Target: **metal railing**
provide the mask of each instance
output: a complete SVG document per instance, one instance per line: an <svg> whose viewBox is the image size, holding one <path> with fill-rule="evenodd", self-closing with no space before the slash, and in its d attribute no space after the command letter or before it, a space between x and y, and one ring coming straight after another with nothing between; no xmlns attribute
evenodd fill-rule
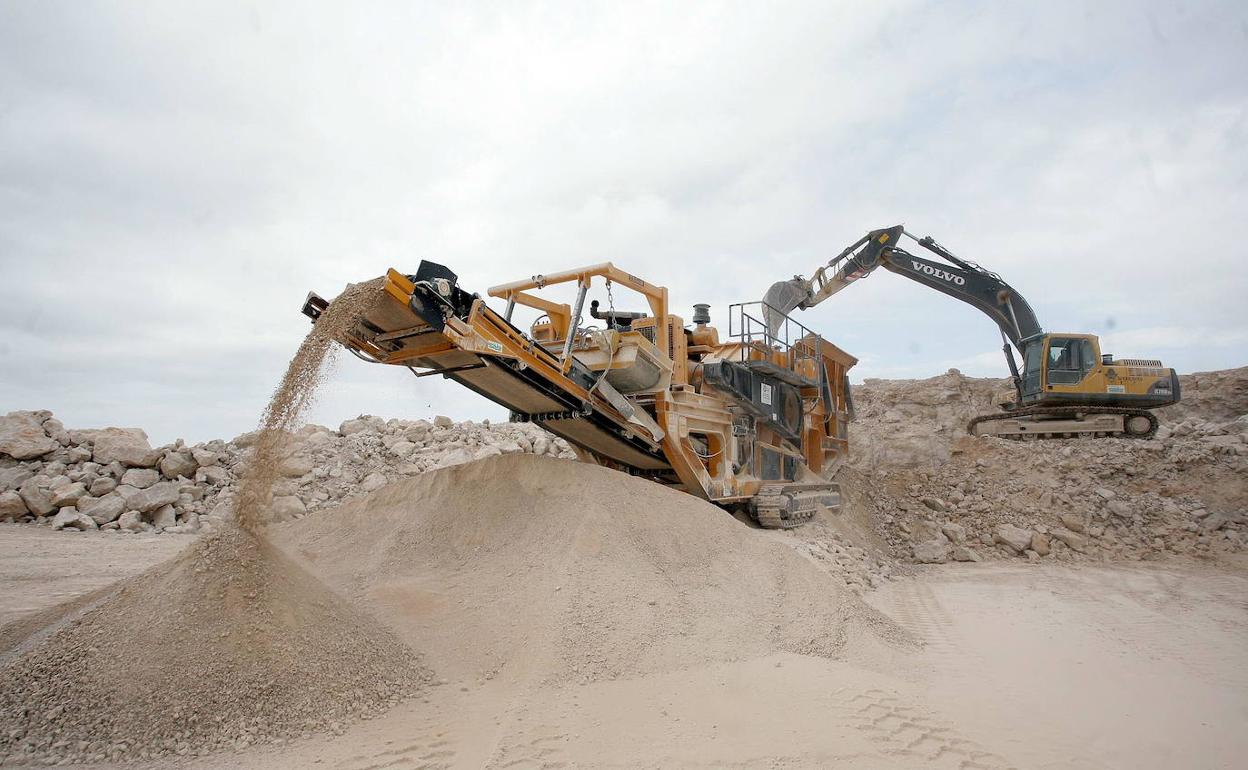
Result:
<svg viewBox="0 0 1248 770"><path fill-rule="evenodd" d="M784 368L797 372L802 361L818 359L818 335L776 308L762 301L730 304L728 337L742 344L743 361L762 360L773 363L776 356L771 355L772 351L781 353L787 364ZM755 360L750 357L750 350L758 351L761 357ZM796 344L807 339L806 345Z"/></svg>

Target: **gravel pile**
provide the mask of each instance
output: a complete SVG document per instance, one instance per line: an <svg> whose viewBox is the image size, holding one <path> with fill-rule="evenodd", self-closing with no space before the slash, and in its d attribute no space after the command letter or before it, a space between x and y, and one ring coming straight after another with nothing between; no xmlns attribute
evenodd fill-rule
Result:
<svg viewBox="0 0 1248 770"><path fill-rule="evenodd" d="M429 679L416 654L382 625L351 607L266 542L238 527L197 541L178 557L125 583L81 614L30 638L29 648L9 651L13 658L0 670L0 763L54 764L63 761L116 761L193 755L295 738L371 716L416 693Z"/></svg>

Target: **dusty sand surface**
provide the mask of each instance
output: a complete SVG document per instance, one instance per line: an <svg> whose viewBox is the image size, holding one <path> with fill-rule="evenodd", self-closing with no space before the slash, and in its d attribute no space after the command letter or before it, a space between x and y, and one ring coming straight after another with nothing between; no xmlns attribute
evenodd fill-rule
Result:
<svg viewBox="0 0 1248 770"><path fill-rule="evenodd" d="M173 556L191 543L188 539L144 534L120 536L84 532L62 533L43 528L11 524L0 524L0 598L0 627L85 593L138 573Z"/></svg>
<svg viewBox="0 0 1248 770"><path fill-rule="evenodd" d="M1093 567L966 565L898 580L872 595L874 603L925 638L924 648L891 673L824 658L777 654L641 677L580 685L544 686L534 683L453 681L428 697L334 739L309 741L284 752L253 752L244 761L255 768L327 767L343 770L432 767L614 767L1079 768L1239 768L1248 746L1248 580L1241 568L1130 566ZM222 756L194 767L238 767L240 756Z"/></svg>
<svg viewBox="0 0 1248 770"><path fill-rule="evenodd" d="M656 540L639 514L614 525L593 511L566 525L526 513L527 495L584 502L584 490L551 490L540 472L517 485L511 512L481 510L493 497L486 463L388 488L337 513L276 528L275 540L336 591L424 652L442 683L377 718L281 747L253 747L177 762L186 768L399 768L502 767L1205 768L1241 768L1248 742L1248 563L1232 558L1218 564L1172 563L1140 565L978 564L924 568L864 595L869 607L792 559L794 549L726 517L704 520L694 506L683 511L691 520ZM747 579L787 594L780 609L767 611ZM415 490L439 511L404 520ZM806 603L818 590L826 590L832 613ZM711 613L696 611L699 602L727 600ZM753 630L742 618L763 618L772 628ZM153 552L135 550L133 560L147 563ZM447 496L452 488L475 490L467 497ZM634 497L628 481L612 494ZM670 601L680 610L670 617L661 610ZM768 565L746 568L747 561L764 557ZM55 582L55 566L49 561L44 576ZM600 500L611 511L618 496ZM840 634L830 621L854 629Z"/></svg>

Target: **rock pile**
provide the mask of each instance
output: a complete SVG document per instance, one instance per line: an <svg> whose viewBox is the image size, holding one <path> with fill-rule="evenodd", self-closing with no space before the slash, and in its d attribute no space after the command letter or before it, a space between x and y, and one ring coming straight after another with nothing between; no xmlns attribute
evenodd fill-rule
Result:
<svg viewBox="0 0 1248 770"><path fill-rule="evenodd" d="M955 371L924 381L870 382L856 394L864 407L850 434L856 458L846 473L873 489L870 503L878 531L900 557L926 563L1014 557L1068 559L1137 559L1173 555L1200 555L1242 550L1248 543L1248 406L1244 398L1248 369L1188 376L1204 388L1192 402L1208 406L1210 418L1193 406L1177 416L1162 410L1163 425L1153 439L1057 439L1023 442L965 435L964 422L1002 382L965 378ZM888 435L899 436L890 446Z"/></svg>
<svg viewBox="0 0 1248 770"><path fill-rule="evenodd" d="M69 531L192 533L233 518L232 504L259 434L248 433L229 441L215 440L188 447L183 441L154 449L141 429L67 430L49 411L13 412L0 419L0 521L27 521ZM311 424L286 437L270 515L277 520L296 518L372 491L395 479L494 455L524 453L565 457L574 456L566 442L529 423L455 423L445 417L412 421L363 416L343 422L338 430Z"/></svg>

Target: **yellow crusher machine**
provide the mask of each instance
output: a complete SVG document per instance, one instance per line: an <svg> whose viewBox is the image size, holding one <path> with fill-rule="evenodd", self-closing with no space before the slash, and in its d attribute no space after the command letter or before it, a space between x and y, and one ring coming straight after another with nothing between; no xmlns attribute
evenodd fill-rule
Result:
<svg viewBox="0 0 1248 770"><path fill-rule="evenodd" d="M459 286L457 275L442 265L423 260L414 275L390 270L384 278L384 296L339 341L366 361L408 367L418 376L443 375L509 409L513 421L532 422L569 441L582 459L655 480L729 508L745 509L764 528L798 526L821 507L835 508L840 502L839 487L830 478L848 453L847 426L852 408L847 373L857 360L782 313L759 302L731 305L725 337L710 324L709 307L695 304L691 327L669 309L667 290L605 263L496 286L487 292L506 306L502 313ZM559 284L575 285L575 303L557 302L536 293ZM646 302L647 311L617 311L615 302L630 292ZM311 293L302 310L315 322L329 303ZM540 314L525 330L512 321L518 306ZM589 292L604 292L608 306L593 298L588 308L593 324L583 323Z"/></svg>

